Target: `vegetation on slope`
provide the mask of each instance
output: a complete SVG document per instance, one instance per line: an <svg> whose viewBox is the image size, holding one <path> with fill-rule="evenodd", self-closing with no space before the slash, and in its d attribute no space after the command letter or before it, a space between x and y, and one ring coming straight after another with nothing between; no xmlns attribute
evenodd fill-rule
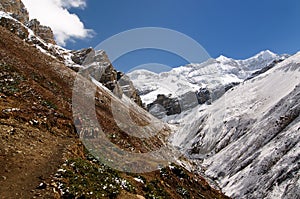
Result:
<svg viewBox="0 0 300 199"><path fill-rule="evenodd" d="M227 198L223 194L209 187L204 179L189 172L181 167L172 164L155 172L140 174L125 173L114 170L100 163L87 152L76 134L73 122L71 107L72 88L75 72L65 66L57 60L42 53L34 48L0 26L0 142L0 164L2 168L0 172L0 189L1 197L8 198L30 198L34 197L51 198L186 198ZM100 119L107 111L107 107L99 106L98 111ZM131 141L119 131L115 132L126 142L131 143ZM152 145L146 142L147 147ZM106 130L111 131L111 127Z"/></svg>

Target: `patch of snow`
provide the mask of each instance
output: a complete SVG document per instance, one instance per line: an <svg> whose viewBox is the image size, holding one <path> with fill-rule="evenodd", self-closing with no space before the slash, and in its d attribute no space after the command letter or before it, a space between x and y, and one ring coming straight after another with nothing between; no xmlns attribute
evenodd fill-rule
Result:
<svg viewBox="0 0 300 199"><path fill-rule="evenodd" d="M2 11L0 11L0 20L2 17L5 18L16 20L12 17L11 18L11 13L7 13Z"/></svg>
<svg viewBox="0 0 300 199"><path fill-rule="evenodd" d="M145 183L142 179L138 178L134 178L134 180L143 184Z"/></svg>

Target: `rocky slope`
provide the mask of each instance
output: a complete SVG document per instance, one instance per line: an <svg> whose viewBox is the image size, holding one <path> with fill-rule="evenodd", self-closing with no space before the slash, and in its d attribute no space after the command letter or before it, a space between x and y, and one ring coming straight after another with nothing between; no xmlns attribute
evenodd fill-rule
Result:
<svg viewBox="0 0 300 199"><path fill-rule="evenodd" d="M189 158L197 160L203 172L214 179L219 181L219 185L226 194L234 198L299 198L300 178L299 168L300 154L300 122L299 118L300 110L300 52L275 66L266 72L229 90L225 95L210 105L195 108L181 120L182 126L172 139L173 143L180 148Z"/></svg>
<svg viewBox="0 0 300 199"><path fill-rule="evenodd" d="M75 75L68 72L67 68L50 57L45 56L36 49L31 47L2 27L0 27L0 77L0 140L1 144L0 149L0 160L2 168L0 172L0 196L6 198L29 198L35 195L39 196L39 190L35 188L57 170L58 166L63 163L63 158L64 154L68 153L68 146L76 145L76 135L73 127L70 101L71 90L66 89L72 86L72 79ZM62 75L63 79L59 80Z"/></svg>
<svg viewBox="0 0 300 199"><path fill-rule="evenodd" d="M44 40L47 43L56 44L53 33L50 27L45 26L41 25L39 21L37 19L33 19L28 22L25 23L28 28L32 30L35 34L37 36Z"/></svg>
<svg viewBox="0 0 300 199"><path fill-rule="evenodd" d="M53 198L95 197L100 198L151 198L155 197L172 198L197 197L212 198L228 198L217 191L211 188L203 178L190 172L179 166L173 165L154 172L139 174L120 172L104 165L89 154L84 148L75 131L71 108L73 84L76 73L54 58L48 56L31 46L25 43L2 27L0 27L0 65L1 69L0 94L0 161L3 168L0 172L0 196L6 198L30 198L34 197ZM110 110L110 98L120 102L120 100L112 95L109 90L99 86L96 104L97 115L105 133L111 142L126 150L146 151L152 148L156 148L162 141L156 137L148 141L142 141L125 133L116 124ZM149 119L149 115L142 109L131 109L133 115L139 115L139 121ZM140 115L141 111L145 115Z"/></svg>
<svg viewBox="0 0 300 199"><path fill-rule="evenodd" d="M54 57L72 69L78 71L85 66L92 63L102 67L100 74L101 78L97 79L99 81L120 97L124 94L136 102L140 106L142 106L142 102L136 90L131 81L124 73L115 70L104 51L95 51L94 49L90 48L79 50L68 50L56 45L55 46L54 36L52 30L48 27L41 25L37 19L33 19L29 21L29 15L23 3L19 0L6 0L0 3L0 25L12 32L28 43L34 46L42 52L46 54Z"/></svg>
<svg viewBox="0 0 300 199"><path fill-rule="evenodd" d="M211 188L202 176L196 175L173 163L156 171L140 174L117 171L103 164L108 159L95 159L84 147L81 141L87 141L91 144L98 144L105 138L123 151L128 151L143 155L143 153L156 149L165 144L166 137L171 131L166 124L160 122L160 126L150 126L148 130L160 133L148 139L142 139L126 133L126 123L121 127L117 124L113 109L121 110L130 106L129 117L126 111L121 111L118 118L127 121L130 116L136 124L144 125L156 119L133 102L124 96L120 99L104 86L106 82L108 88L116 79L121 79L122 75L114 70L103 51L87 50L83 52L72 52L46 42L35 34L25 25L9 14L1 12L1 20L7 20L6 25L0 26L0 147L0 162L3 168L0 172L0 196L4 198L105 198L195 198L228 198L218 191ZM97 122L101 125L101 132L87 125L88 119L74 116L72 100L74 100L74 83L77 76L76 72L65 65L66 62L83 67L87 64L94 64L94 66L81 71L82 85L88 88L96 88L95 93L92 98L93 106L83 107L84 111L94 108ZM103 84L83 78L85 71L97 80L104 78ZM24 38L19 36L20 27L30 34ZM116 153L111 159L115 158L119 161L127 158ZM147 159L130 160L137 166ZM7 30L9 23L17 27L17 31ZM128 79L120 81L120 87L125 86L124 93L132 91L121 82ZM108 148L104 148L93 155L103 155ZM102 70L107 71L105 77L97 76ZM110 106L113 101L115 106ZM18 1L6 1L14 3ZM79 101L79 105L85 102ZM97 137L100 133L102 137Z"/></svg>
<svg viewBox="0 0 300 199"><path fill-rule="evenodd" d="M71 56L71 60L79 67L74 71L79 71L82 73L87 73L93 76L97 81L101 83L107 88L121 99L123 94L128 97L132 100L137 104L142 107L142 102L138 93L136 89L131 81L125 74L121 72L116 70L113 66L105 52L102 50L95 51L94 49L90 48L74 51L70 51ZM69 65L70 68L74 69L73 67Z"/></svg>

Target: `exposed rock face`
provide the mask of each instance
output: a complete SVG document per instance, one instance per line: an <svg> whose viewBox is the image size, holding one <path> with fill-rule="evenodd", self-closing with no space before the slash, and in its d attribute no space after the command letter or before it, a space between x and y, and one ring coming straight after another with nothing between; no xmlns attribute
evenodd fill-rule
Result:
<svg viewBox="0 0 300 199"><path fill-rule="evenodd" d="M0 11L3 11L7 13L13 18L17 20L17 21L10 19L4 17L0 18L0 25L6 28L12 32L16 34L22 39L24 39L28 37L28 31L25 26L26 26L32 30L35 34L43 40L48 43L55 44L54 36L52 31L50 27L45 26L41 25L39 21L35 19L29 21L29 15L27 10L21 0L1 0L0 5Z"/></svg>
<svg viewBox="0 0 300 199"><path fill-rule="evenodd" d="M205 88L200 88L199 91L196 92L197 97L198 101L199 104L203 104L210 100L211 98L209 90Z"/></svg>
<svg viewBox="0 0 300 199"><path fill-rule="evenodd" d="M81 65L87 67L87 68L80 72L86 76L90 75L110 90L116 95L120 98L124 94L131 99L140 106L142 107L142 102L134 86L130 79L121 72L119 72L114 68L107 55L103 50L97 51L91 48L86 48L88 49L84 49L77 51L72 51L73 56L71 58L76 64Z"/></svg>
<svg viewBox="0 0 300 199"><path fill-rule="evenodd" d="M136 88L134 87L133 83L128 76L127 76L122 72L118 71L117 74L117 78L118 82L121 87L124 94L130 98L137 104L142 107L143 107L143 104L141 99Z"/></svg>
<svg viewBox="0 0 300 199"><path fill-rule="evenodd" d="M39 21L36 19L32 19L34 20L31 20L26 24L28 28L29 28L38 36L46 42L48 43L55 44L55 42L53 32L50 27L41 25Z"/></svg>
<svg viewBox="0 0 300 199"><path fill-rule="evenodd" d="M73 62L79 65L82 65L89 54L90 52L91 54L91 52L94 53L94 52L91 51L93 51L93 48L86 48L84 49L71 51L72 55L71 59L72 59Z"/></svg>
<svg viewBox="0 0 300 199"><path fill-rule="evenodd" d="M178 97L164 96L166 95L162 94L157 95L157 99L153 102L147 105L147 110L152 114L158 118L162 118L165 116L180 114L183 111L194 108L195 107L199 104L203 104L206 103L210 104L211 102L211 93L208 89L204 88L200 88L197 92L193 92L190 91Z"/></svg>
<svg viewBox="0 0 300 199"><path fill-rule="evenodd" d="M11 13L11 16L19 21L24 24L25 23L29 21L29 15L27 10L21 0L1 0L0 5L0 10L5 11L3 12Z"/></svg>
<svg viewBox="0 0 300 199"><path fill-rule="evenodd" d="M176 98L174 98L168 97L162 94L160 94L156 97L158 98L152 103L147 105L147 108L150 113L158 118L162 118L166 115L172 115L181 113L181 107L178 99Z"/></svg>

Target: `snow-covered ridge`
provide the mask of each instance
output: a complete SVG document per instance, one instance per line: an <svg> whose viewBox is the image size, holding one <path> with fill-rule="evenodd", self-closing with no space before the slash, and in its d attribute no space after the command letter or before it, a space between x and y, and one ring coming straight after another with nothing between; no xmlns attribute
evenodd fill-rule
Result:
<svg viewBox="0 0 300 199"><path fill-rule="evenodd" d="M239 83L251 76L255 72L267 66L276 60L284 59L284 57L276 54L268 50L261 52L250 58L243 60L236 60L222 56L215 59L210 59L203 63L193 63L188 65L175 68L168 72L163 72L158 74L145 70L136 70L127 74L133 82L135 87L139 90L142 99L144 103L148 104L154 101L158 94L164 94L167 96L170 94L175 97L191 91L195 92L201 88L207 88L212 90L219 87L224 87L232 83Z"/></svg>

